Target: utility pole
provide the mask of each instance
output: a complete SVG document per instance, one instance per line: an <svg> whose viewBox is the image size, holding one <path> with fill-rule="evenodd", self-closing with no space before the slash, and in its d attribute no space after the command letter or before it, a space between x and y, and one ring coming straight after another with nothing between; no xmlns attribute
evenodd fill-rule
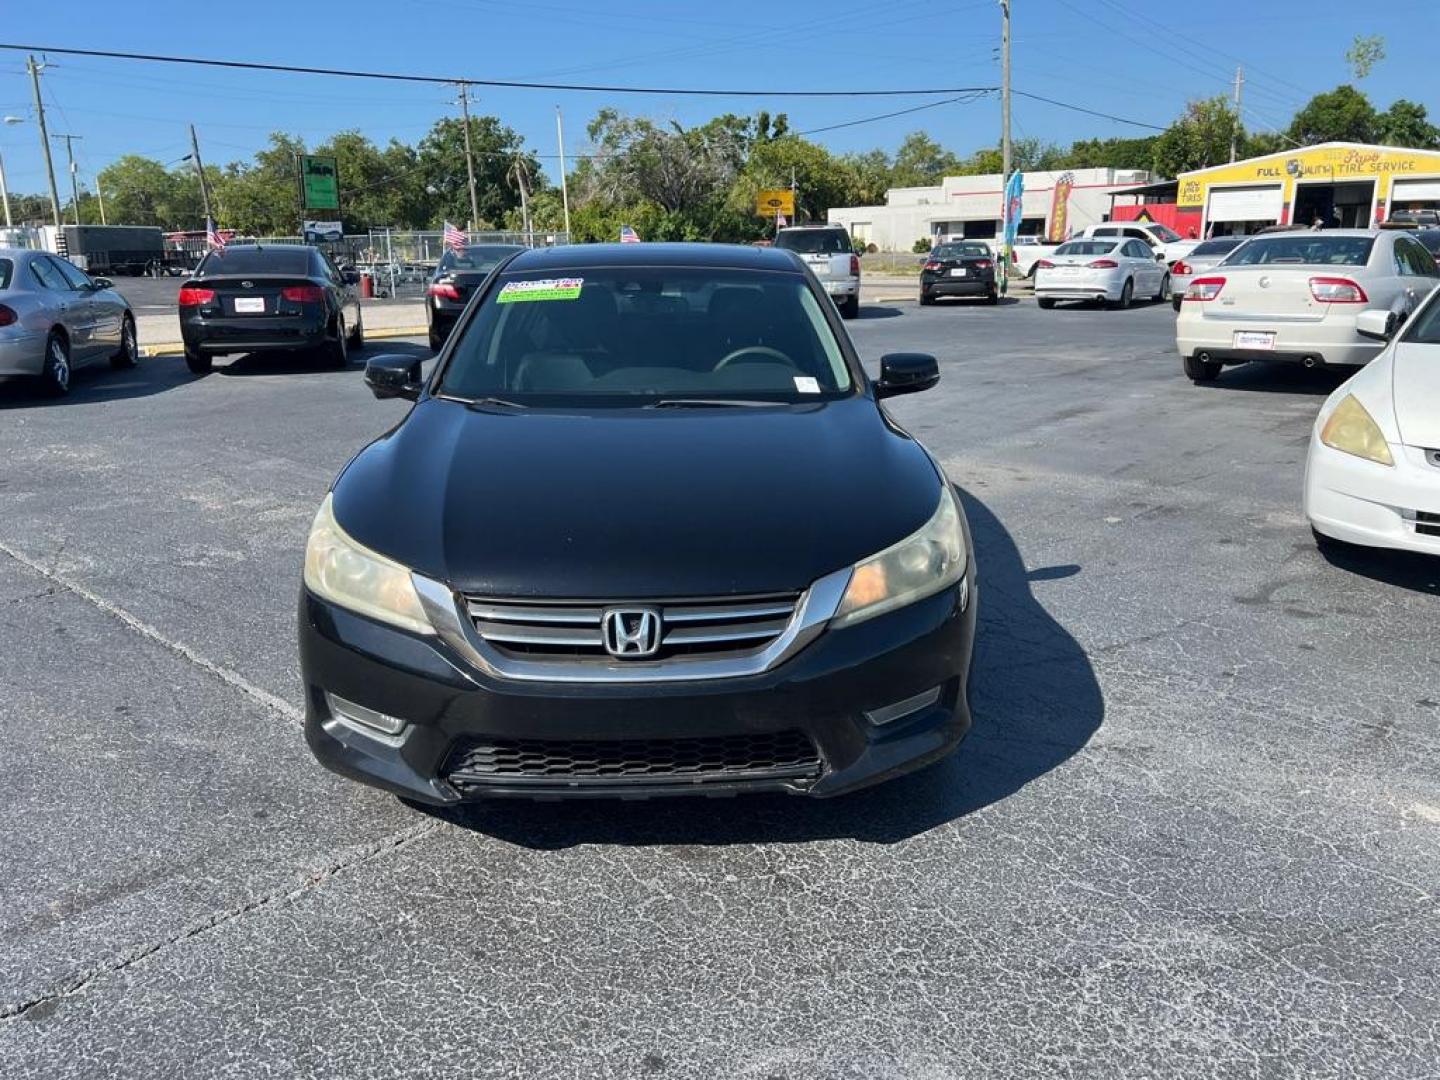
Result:
<svg viewBox="0 0 1440 1080"><path fill-rule="evenodd" d="M468 84L460 82L460 102L464 127L464 139L471 213L470 230L474 230L479 222L478 203L473 154L471 143L470 119L468 109Z"/></svg>
<svg viewBox="0 0 1440 1080"><path fill-rule="evenodd" d="M31 54L27 59L27 67L31 77L40 139L48 177L53 221L57 234L56 243L63 255L65 244L58 192L54 172L43 104L40 89L39 74L45 65L37 63Z"/></svg>
<svg viewBox="0 0 1440 1080"><path fill-rule="evenodd" d="M13 227L13 222L11 208L4 172L3 157L0 157L0 200L3 200L5 221L6 228Z"/></svg>
<svg viewBox="0 0 1440 1080"><path fill-rule="evenodd" d="M191 161L195 168L202 198L202 204L206 220L207 230L213 218L207 183L203 169L203 165L198 144L198 137L193 122L189 127L192 146Z"/></svg>
<svg viewBox="0 0 1440 1080"><path fill-rule="evenodd" d="M1001 100L1002 144L1002 212L1001 216L1002 230L1007 222L1008 214L1007 198L1012 168L1011 111L1011 0L999 0L1002 12L1002 77ZM1001 253L1001 290L1006 291L1008 287L1009 252L1003 234L999 246Z"/></svg>
<svg viewBox="0 0 1440 1080"><path fill-rule="evenodd" d="M571 229L563 134L563 122L560 108L557 104L556 108L558 149L559 153L559 166L562 194L562 201L564 216L564 224L567 237L567 243L570 242L570 233Z"/></svg>
<svg viewBox="0 0 1440 1080"><path fill-rule="evenodd" d="M522 214L522 222L526 237L526 245L533 247L533 235L528 207L527 177L527 169L523 157L517 155L512 166L512 172L518 188L520 197Z"/></svg>
<svg viewBox="0 0 1440 1080"><path fill-rule="evenodd" d="M1237 158L1237 143L1238 129L1242 112L1242 90L1244 82L1243 67L1237 66L1234 88L1234 107L1237 128L1232 133L1230 145L1230 162L1235 162Z"/></svg>
<svg viewBox="0 0 1440 1080"><path fill-rule="evenodd" d="M63 139L66 145L68 167L70 175L72 190L72 205L76 226L80 225L80 217L77 170L73 154L73 140L83 137L76 135L56 133L50 136L58 140Z"/></svg>
<svg viewBox="0 0 1440 1080"><path fill-rule="evenodd" d="M95 189L99 205L99 209L102 225L108 225L103 197L103 192L98 172L95 178Z"/></svg>

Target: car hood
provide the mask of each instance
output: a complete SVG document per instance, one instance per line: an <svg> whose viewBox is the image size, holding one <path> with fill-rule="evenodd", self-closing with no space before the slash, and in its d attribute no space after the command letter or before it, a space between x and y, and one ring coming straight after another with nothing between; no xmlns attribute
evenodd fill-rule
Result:
<svg viewBox="0 0 1440 1080"><path fill-rule="evenodd" d="M1429 448L1440 448L1440 345L1400 341L1395 344L1392 359L1393 397L1396 419L1402 442L1408 445Z"/></svg>
<svg viewBox="0 0 1440 1080"><path fill-rule="evenodd" d="M934 513L941 487L929 455L864 396L832 402L760 408L530 410L472 409L453 401L426 398L397 427L359 453L335 484L335 515L342 528L363 544L461 591L498 596L615 599L744 594L799 590L821 576L868 556L914 531Z"/></svg>

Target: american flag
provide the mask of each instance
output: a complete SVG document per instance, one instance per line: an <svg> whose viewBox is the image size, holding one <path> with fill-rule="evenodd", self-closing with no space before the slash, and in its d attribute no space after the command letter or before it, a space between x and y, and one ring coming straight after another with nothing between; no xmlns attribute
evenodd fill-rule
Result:
<svg viewBox="0 0 1440 1080"><path fill-rule="evenodd" d="M639 243L642 241L632 226L628 225L622 225L620 230L619 241L622 243Z"/></svg>
<svg viewBox="0 0 1440 1080"><path fill-rule="evenodd" d="M223 251L226 246L226 242L212 217L207 219L206 239L208 250Z"/></svg>
<svg viewBox="0 0 1440 1080"><path fill-rule="evenodd" d="M459 252L464 250L467 245L467 235L447 220L444 224L443 244L448 249Z"/></svg>

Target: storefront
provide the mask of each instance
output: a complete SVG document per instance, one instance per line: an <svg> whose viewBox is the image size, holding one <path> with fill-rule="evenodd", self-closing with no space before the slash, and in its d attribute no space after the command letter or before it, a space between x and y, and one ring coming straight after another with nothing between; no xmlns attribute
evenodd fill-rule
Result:
<svg viewBox="0 0 1440 1080"><path fill-rule="evenodd" d="M1182 211L1200 211L1205 235L1250 234L1273 224L1319 225L1326 228L1370 227L1397 210L1440 208L1440 152L1346 143L1327 143L1304 149L1279 153L1182 174L1178 179L1177 207Z"/></svg>

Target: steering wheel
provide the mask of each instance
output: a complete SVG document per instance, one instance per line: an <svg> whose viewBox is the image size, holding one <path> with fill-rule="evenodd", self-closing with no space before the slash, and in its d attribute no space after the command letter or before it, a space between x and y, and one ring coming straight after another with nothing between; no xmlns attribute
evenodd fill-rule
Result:
<svg viewBox="0 0 1440 1080"><path fill-rule="evenodd" d="M752 354L760 358L760 362L767 362L782 363L788 366L793 366L791 359L785 354L771 347L756 345L748 345L735 350L729 353L718 362L713 370L720 371L740 357Z"/></svg>

